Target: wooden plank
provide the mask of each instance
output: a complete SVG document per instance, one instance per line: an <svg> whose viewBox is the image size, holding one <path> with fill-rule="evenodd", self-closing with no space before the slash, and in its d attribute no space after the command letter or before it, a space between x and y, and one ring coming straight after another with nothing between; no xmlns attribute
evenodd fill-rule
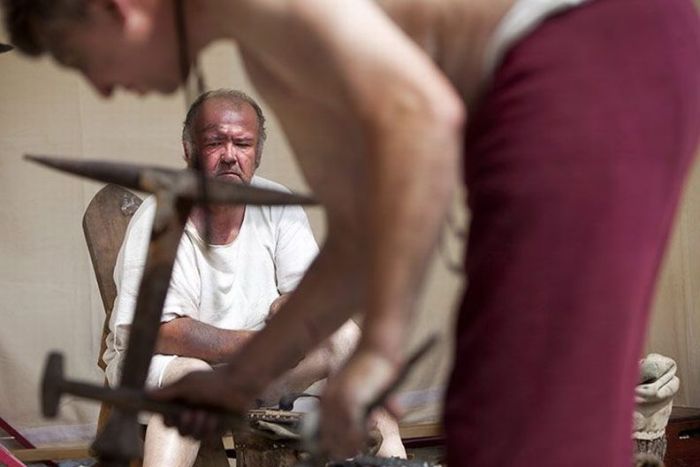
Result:
<svg viewBox="0 0 700 467"><path fill-rule="evenodd" d="M443 435L442 425L438 423L424 423L422 424L410 424L400 425L399 428L402 439L434 437L439 437Z"/></svg>
<svg viewBox="0 0 700 467"><path fill-rule="evenodd" d="M52 460L86 459L91 457L88 446L83 445L77 446L53 447L46 447L30 449L23 449L11 450L11 453L20 460L25 463Z"/></svg>
<svg viewBox="0 0 700 467"><path fill-rule="evenodd" d="M438 423L421 423L419 424L404 424L399 427L401 438L405 440L416 438L425 438L442 437L443 435L442 425ZM226 449L234 449L234 440L232 434L228 434L223 437L223 444Z"/></svg>
<svg viewBox="0 0 700 467"><path fill-rule="evenodd" d="M34 449L35 445L33 444L26 438L17 430L10 424L1 417L0 418L0 429L10 435L12 439L25 449ZM59 467L53 462L45 462L50 467Z"/></svg>
<svg viewBox="0 0 700 467"><path fill-rule="evenodd" d="M670 417L670 421L683 421L687 419L700 420L700 408L696 407L676 406L674 404Z"/></svg>

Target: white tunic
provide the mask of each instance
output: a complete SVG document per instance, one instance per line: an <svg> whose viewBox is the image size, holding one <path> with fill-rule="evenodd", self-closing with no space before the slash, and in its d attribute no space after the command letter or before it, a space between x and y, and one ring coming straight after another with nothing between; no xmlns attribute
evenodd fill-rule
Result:
<svg viewBox="0 0 700 467"><path fill-rule="evenodd" d="M318 252L306 215L301 207L247 206L243 222L237 238L227 245L211 245L209 252L205 252L204 243L192 222L188 221L179 248L161 320L166 322L178 317L186 316L223 329L258 330L262 328L271 304L279 295L293 290ZM132 321L156 207L155 198L150 196L143 202L130 223L116 263L114 277L118 292L110 322L104 359L107 364L106 375L110 385L117 385L126 350L129 327ZM147 384L151 386L160 385L164 369L175 356L169 355L155 355L152 361ZM254 176L252 185L286 191L282 185Z"/></svg>

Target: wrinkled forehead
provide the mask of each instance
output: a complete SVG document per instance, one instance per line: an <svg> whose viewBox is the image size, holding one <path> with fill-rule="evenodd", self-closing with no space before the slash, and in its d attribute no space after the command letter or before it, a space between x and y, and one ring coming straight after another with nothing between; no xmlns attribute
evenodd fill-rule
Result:
<svg viewBox="0 0 700 467"><path fill-rule="evenodd" d="M250 133L252 136L257 137L258 129L258 123L256 114L252 107L246 102L236 102L230 99L217 97L204 102L197 116L195 123L195 131L203 135L207 133L221 131L242 133Z"/></svg>

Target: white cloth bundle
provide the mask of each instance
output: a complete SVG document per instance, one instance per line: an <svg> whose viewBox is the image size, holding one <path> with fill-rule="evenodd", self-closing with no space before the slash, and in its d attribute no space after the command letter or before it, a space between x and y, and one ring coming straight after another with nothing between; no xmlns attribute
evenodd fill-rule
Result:
<svg viewBox="0 0 700 467"><path fill-rule="evenodd" d="M664 435L672 407L673 398L678 391L680 382L676 374L677 365L673 359L653 353L640 361L640 382L635 388L635 394L634 429L633 438L640 440L650 440L658 438Z"/></svg>

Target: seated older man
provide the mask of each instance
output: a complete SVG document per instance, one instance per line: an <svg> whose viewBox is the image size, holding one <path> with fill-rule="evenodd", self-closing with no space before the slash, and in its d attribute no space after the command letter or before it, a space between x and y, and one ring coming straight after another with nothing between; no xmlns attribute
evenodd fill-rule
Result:
<svg viewBox="0 0 700 467"><path fill-rule="evenodd" d="M179 248L163 313L156 354L152 360L147 384L152 387L166 385L195 370L204 369L225 361L265 324L266 319L277 311L301 278L318 251L304 211L299 207L237 206L211 206L208 247L205 241L205 216L202 209L195 209L187 223ZM183 128L183 143L186 162L191 165L196 155L200 160L202 169L210 176L267 188L284 189L281 185L253 175L260 162L265 135L264 117L258 103L239 91L219 90L205 93L189 109ZM117 261L115 276L118 292L111 321L106 355L108 381L112 386L118 382L155 211L155 197L146 199L131 221ZM350 320L317 350L310 354L262 396L272 402L285 392L300 392L325 377L340 365L353 350L359 335L359 328ZM164 426L160 417L152 416L146 432L144 466L192 466L199 447L199 442L181 437L176 430ZM396 423L381 415L376 421L385 439L379 454L389 456L405 456Z"/></svg>

